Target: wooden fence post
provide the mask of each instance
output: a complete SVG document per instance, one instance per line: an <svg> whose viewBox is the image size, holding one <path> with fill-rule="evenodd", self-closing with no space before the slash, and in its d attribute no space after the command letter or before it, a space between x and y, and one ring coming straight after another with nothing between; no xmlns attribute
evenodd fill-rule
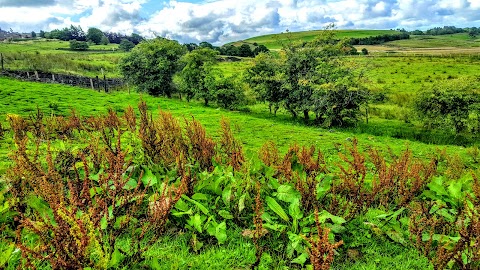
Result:
<svg viewBox="0 0 480 270"><path fill-rule="evenodd" d="M27 78L30 78L30 75L28 71L27 72Z"/></svg>
<svg viewBox="0 0 480 270"><path fill-rule="evenodd" d="M1 68L2 73L4 70L4 60L3 55L4 54L0 53L0 56Z"/></svg>
<svg viewBox="0 0 480 270"><path fill-rule="evenodd" d="M93 80L91 77L90 80L91 89L94 90L94 87Z"/></svg>
<svg viewBox="0 0 480 270"><path fill-rule="evenodd" d="M39 80L39 76L37 71L34 71L36 79L37 80Z"/></svg>
<svg viewBox="0 0 480 270"><path fill-rule="evenodd" d="M52 80L55 81L55 76L52 72Z"/></svg>
<svg viewBox="0 0 480 270"><path fill-rule="evenodd" d="M99 89L100 87L99 82L99 78L97 74L96 79L96 88Z"/></svg>
<svg viewBox="0 0 480 270"><path fill-rule="evenodd" d="M104 90L106 94L108 91L107 84L106 75L104 74L103 78L104 76Z"/></svg>

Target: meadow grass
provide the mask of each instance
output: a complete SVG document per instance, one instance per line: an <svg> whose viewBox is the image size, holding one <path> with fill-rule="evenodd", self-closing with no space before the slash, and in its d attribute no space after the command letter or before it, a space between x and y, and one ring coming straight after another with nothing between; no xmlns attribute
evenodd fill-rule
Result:
<svg viewBox="0 0 480 270"><path fill-rule="evenodd" d="M0 43L0 51L3 55L5 68L13 70L25 70L30 71L34 70L57 73L70 74L93 77L105 74L110 77L121 77L118 67L118 63L125 53L117 50L118 44L100 45L91 45L88 51L69 51L69 42L65 41L51 40L40 39L42 40L34 40L15 42L8 42Z"/></svg>
<svg viewBox="0 0 480 270"><path fill-rule="evenodd" d="M37 107L47 115L53 114L68 116L73 109L78 113L85 116L103 114L107 112L109 108L121 113L128 106L136 107L141 99L146 101L150 109L156 113L160 110L170 111L174 116L189 119L193 117L201 122L205 127L208 133L217 138L219 127L219 122L222 117L230 119L236 135L247 151L257 152L260 147L269 140L275 142L282 152L286 151L289 145L296 143L303 145L315 145L332 158L336 158L338 152L342 145L355 137L359 138L361 149L368 149L373 146L382 149L392 148L396 153L408 147L414 151L415 156L422 158L428 158L439 148L446 148L449 153L459 153L467 159L465 147L451 145L447 145L449 137L442 141L446 145L437 145L415 141L415 132L420 133L415 126L409 126L397 120L388 120L372 117L369 124L360 124L357 128L343 129L326 129L315 126L307 126L301 119L294 120L284 111L280 111L278 116L269 115L267 106L260 104L251 107L251 112L228 111L223 109L203 106L199 101L186 102L181 100L150 96L145 94L122 92L104 93L81 88L52 84L46 84L20 81L8 78L0 77L0 120L5 123L7 114L16 114L24 116L28 116L36 111ZM3 141L0 153L0 166L8 163L7 153L10 147L7 142ZM402 138L402 133L407 139L397 139L390 136Z"/></svg>
<svg viewBox="0 0 480 270"><path fill-rule="evenodd" d="M324 30L311 30L313 31L292 32L276 34L264 35L247 39L241 42L256 43L265 45L268 49L280 49L283 43L288 42L311 41L318 37ZM390 30L335 30L337 38L362 38L379 35L390 34L398 34L398 31Z"/></svg>
<svg viewBox="0 0 480 270"><path fill-rule="evenodd" d="M413 48L426 48L449 47L467 48L472 47L480 47L480 40L476 37L473 38L468 35L468 33L456 33L458 34L433 36L431 35L412 35L410 39L403 40L399 40L386 43L385 45L390 46L395 46Z"/></svg>

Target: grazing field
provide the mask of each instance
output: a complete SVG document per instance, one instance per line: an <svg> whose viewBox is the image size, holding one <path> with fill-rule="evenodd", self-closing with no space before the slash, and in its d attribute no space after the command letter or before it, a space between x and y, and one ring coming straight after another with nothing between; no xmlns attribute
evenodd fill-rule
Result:
<svg viewBox="0 0 480 270"><path fill-rule="evenodd" d="M440 160L439 174L460 163L467 167L446 173L459 176L467 192L470 182L467 171L476 166L465 148L454 146L438 146L366 134L356 134L343 130L329 130L313 127L306 127L283 116L274 117L267 115L265 107L254 107L252 113L231 112L203 106L195 102L189 103L173 99L155 98L134 93L119 92L108 94L65 86L23 82L0 77L2 105L0 109L1 120L8 115L17 114L24 117L35 116L36 107L42 110L47 118L54 113L68 118L73 107L79 115L101 117L111 108L122 116L128 105L136 106L142 98L147 104L156 119L160 109L170 112L176 117L184 118L190 121L192 116L204 126L208 134L216 141L221 141L223 137L220 123L223 118L229 118L234 135L244 148L247 160L259 162L257 154L266 140L274 141L282 156L294 142L307 146L312 144L323 153L329 172L334 178L343 177L337 166L348 166L339 154L349 155L352 138L358 138L358 149L365 155L373 146L386 156L390 148L393 155L400 155L407 148L412 151L412 157L424 162L438 155L446 160ZM283 215L276 207L288 207L290 201L277 196L278 188L290 188L289 181L273 187L262 184L265 218L264 225L270 232L255 242L245 236L247 228L253 230L257 228L249 221L255 213L248 203L253 203L255 191L242 173L235 173L230 204L211 205L202 198L215 198L216 193L210 190L207 179L217 179L229 170L218 163L214 173L198 173L201 180L206 182L195 187L193 196L182 195L183 204L193 203L190 210L179 207L172 210L174 214L166 225L166 232L142 253L140 261L128 253L122 256L115 253L108 265L130 267L145 265L159 269L182 268L211 269L249 267L256 262L256 250L263 246L263 254L257 263L264 268L299 267L306 261L305 245L294 238L302 235L291 222L282 221ZM367 268L412 269L433 269L433 265L410 244L405 244L409 236L407 217L407 211L392 205L386 208L380 206L367 208L353 218L342 219L347 213L337 212L332 221L324 220L321 225L334 230L332 236L342 240L344 244L332 265L332 269L363 269ZM74 154L97 135L89 129L82 128L65 137L61 136L52 140L53 155L57 156L61 151L70 151ZM18 146L18 139L13 139L13 131L7 131L1 142L1 158L2 174L12 163L5 158L7 152L17 151L13 143ZM122 139L127 157L131 157L133 162L146 165L147 160L140 161L136 148L140 147L127 132ZM216 232L204 229L191 227L189 219L203 218L202 207L206 207L211 221L201 224L218 227ZM126 231L113 244L115 249L126 250L124 246L136 236ZM300 218L305 230L303 234L308 235L308 228L315 225L312 212L303 212L308 218ZM8 268L12 268L19 263L18 253L7 252ZM148 165L153 172L153 179L161 179L166 172L154 165ZM245 203L244 214L230 220L228 213L236 213L238 205ZM155 184L148 189L148 194L161 193L161 184ZM254 182L260 180L255 175L256 165L247 163ZM30 139L29 148L35 143L34 129L31 129ZM244 187L253 194L241 200ZM389 220L390 215L402 215L400 220ZM372 169L368 176L374 182L376 172ZM291 250L291 245L299 245L303 248ZM278 205L274 205L270 196L275 196ZM92 167L92 174L103 174ZM20 165L21 159L15 158L14 164ZM223 195L231 184L225 183ZM86 117L84 125L94 120ZM324 198L325 206L333 202ZM434 185L424 190L437 190ZM448 186L448 180L438 175L444 182ZM6 230L5 240L11 239ZM179 173L173 169L168 175ZM99 145L106 153L111 151ZM106 230L115 225L106 224ZM41 150L47 146L42 142ZM321 212L324 219L327 212ZM92 263L101 263L93 259ZM44 163L43 157L38 161ZM2 245L9 244L3 240ZM55 238L50 241L61 241ZM116 136L115 132L108 136ZM135 109L138 118L139 111ZM288 236L290 240L283 239Z"/></svg>
<svg viewBox="0 0 480 270"><path fill-rule="evenodd" d="M273 50L277 50L281 48L283 43L302 41L312 41L321 34L323 30L319 30L315 31L293 32L286 33L275 34L260 36L247 39L242 41L243 42L263 44L268 48ZM398 34L398 31L388 30L336 30L335 33L338 38L361 38L379 35L390 34Z"/></svg>
<svg viewBox="0 0 480 270"><path fill-rule="evenodd" d="M37 70L56 73L71 74L94 77L102 75L102 72L110 77L121 77L117 67L120 60L126 53L118 51L118 44L102 45L91 45L88 51L69 51L69 42L65 41L51 40L40 39L42 40L33 40L21 42L0 42L0 53L2 53L4 58L4 65L6 69L17 70Z"/></svg>

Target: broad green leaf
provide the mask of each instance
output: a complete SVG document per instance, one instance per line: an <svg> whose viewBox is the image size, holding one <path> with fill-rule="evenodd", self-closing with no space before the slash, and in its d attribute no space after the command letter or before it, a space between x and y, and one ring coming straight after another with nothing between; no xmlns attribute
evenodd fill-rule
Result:
<svg viewBox="0 0 480 270"><path fill-rule="evenodd" d="M141 180L145 187L149 187L157 184L158 182L157 178L148 167L143 167L144 171L143 175Z"/></svg>
<svg viewBox="0 0 480 270"><path fill-rule="evenodd" d="M185 201L180 198L175 205L175 208L182 211L188 211L190 209L187 203L185 203Z"/></svg>
<svg viewBox="0 0 480 270"><path fill-rule="evenodd" d="M231 186L227 186L223 191L222 193L222 197L223 201L227 207L230 207L230 203L232 191Z"/></svg>
<svg viewBox="0 0 480 270"><path fill-rule="evenodd" d="M2 267L9 261L10 257L14 250L15 246L15 244L13 243L6 243L3 241L1 241L0 244L0 268L4 268Z"/></svg>
<svg viewBox="0 0 480 270"><path fill-rule="evenodd" d="M426 185L428 186L430 190L434 191L437 195L444 196L448 196L448 194L443 185L443 178L441 177L436 177L428 184Z"/></svg>
<svg viewBox="0 0 480 270"><path fill-rule="evenodd" d="M291 263L300 264L300 265L304 265L309 256L307 255L309 254L303 253L296 258L291 261Z"/></svg>
<svg viewBox="0 0 480 270"><path fill-rule="evenodd" d="M291 217L298 220L302 218L303 217L303 213L300 208L300 201L298 200L296 200L292 202L289 207L289 213Z"/></svg>
<svg viewBox="0 0 480 270"><path fill-rule="evenodd" d="M200 193L194 193L196 194L192 195L192 199L195 200L201 200L208 201L209 199L206 194Z"/></svg>
<svg viewBox="0 0 480 270"><path fill-rule="evenodd" d="M461 190L462 188L462 182L460 181L453 181L448 187L448 189L449 195L457 201L460 201L462 198L462 194Z"/></svg>
<svg viewBox="0 0 480 270"><path fill-rule="evenodd" d="M267 196L266 198L267 206L281 218L285 221L289 222L289 218L288 216L283 209L274 198Z"/></svg>
<svg viewBox="0 0 480 270"><path fill-rule="evenodd" d="M127 216L126 215L122 215L124 216L117 217L114 224L114 229L119 229L123 223L127 220Z"/></svg>
<svg viewBox="0 0 480 270"><path fill-rule="evenodd" d="M195 216L190 216L190 220L186 222L190 225L196 229L199 233L203 233L202 224L201 216L198 214L193 215Z"/></svg>
<svg viewBox="0 0 480 270"><path fill-rule="evenodd" d="M226 225L225 221L223 222L222 222L216 226L215 236L220 244L222 244L226 241L227 237L226 230Z"/></svg>
<svg viewBox="0 0 480 270"><path fill-rule="evenodd" d="M233 215L229 212L225 210L220 210L218 213L219 215L225 219L233 219Z"/></svg>
<svg viewBox="0 0 480 270"><path fill-rule="evenodd" d="M112 255L108 265L109 268L114 268L118 267L121 262L122 262L125 257L118 249L115 249L115 250Z"/></svg>
<svg viewBox="0 0 480 270"><path fill-rule="evenodd" d="M266 223L262 225L264 226L263 227L270 230L281 232L285 231L287 228L287 226L286 225L278 224L272 224Z"/></svg>
<svg viewBox="0 0 480 270"><path fill-rule="evenodd" d="M344 218L333 215L328 212L329 211L323 210L319 215L319 222L321 223L325 223L326 220L329 219L334 223L337 224L341 224L346 223L346 220Z"/></svg>
<svg viewBox="0 0 480 270"><path fill-rule="evenodd" d="M123 189L127 190L131 190L136 188L138 183L136 179L130 178L123 188Z"/></svg>
<svg viewBox="0 0 480 270"><path fill-rule="evenodd" d="M238 205L239 213L240 213L244 210L245 206L245 202L246 194L244 194L240 197Z"/></svg>
<svg viewBox="0 0 480 270"><path fill-rule="evenodd" d="M282 185L278 187L276 197L280 200L287 202L299 201L301 198L301 197L300 193L291 186L289 185Z"/></svg>
<svg viewBox="0 0 480 270"><path fill-rule="evenodd" d="M100 223L102 231L103 230L104 230L106 229L108 224L107 220L105 216L104 215L101 219Z"/></svg>
<svg viewBox="0 0 480 270"><path fill-rule="evenodd" d="M176 211L172 211L172 215L178 217L180 217L186 215L192 215L193 213L192 209L188 209L190 210L180 212Z"/></svg>
<svg viewBox="0 0 480 270"><path fill-rule="evenodd" d="M192 199L191 199L187 196L186 195L182 195L182 198L196 205L200 210L201 211L206 215L208 215L209 211L208 210L205 206L198 202Z"/></svg>

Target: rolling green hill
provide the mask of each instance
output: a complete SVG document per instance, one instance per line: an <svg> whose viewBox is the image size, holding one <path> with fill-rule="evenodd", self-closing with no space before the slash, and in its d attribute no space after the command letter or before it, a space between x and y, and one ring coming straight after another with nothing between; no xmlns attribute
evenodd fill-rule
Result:
<svg viewBox="0 0 480 270"><path fill-rule="evenodd" d="M256 43L265 45L268 49L277 49L281 48L281 44L287 41L310 41L316 38L323 30L312 30L314 31L291 32L276 34L265 35L251 38L242 41L236 42L239 43L245 42L248 43ZM339 38L361 38L380 35L389 34L395 34L400 32L392 30L334 30Z"/></svg>

